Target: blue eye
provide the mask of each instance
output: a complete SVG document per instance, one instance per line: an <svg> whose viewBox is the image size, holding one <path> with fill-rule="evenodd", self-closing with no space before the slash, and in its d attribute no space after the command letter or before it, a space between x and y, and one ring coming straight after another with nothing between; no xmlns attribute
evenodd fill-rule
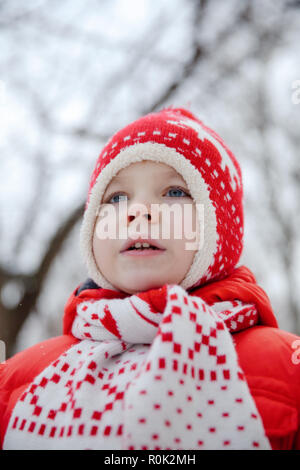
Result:
<svg viewBox="0 0 300 470"><path fill-rule="evenodd" d="M174 187L172 188L171 188L167 191L166 195L170 194L169 197L190 197L190 196L187 192L180 188ZM122 201L126 201L127 195L125 194L119 193L115 193L115 194L111 196L109 200L107 200L107 203L118 203Z"/></svg>
<svg viewBox="0 0 300 470"><path fill-rule="evenodd" d="M118 201L114 200L114 199L120 196L121 197L127 197L126 195L119 193L114 195L113 195L108 202L109 203L116 203L121 201L119 199Z"/></svg>
<svg viewBox="0 0 300 470"><path fill-rule="evenodd" d="M189 197L189 196L186 192L179 188L172 188L168 190L168 193L174 191L175 191L176 194L177 191L177 195L175 194L175 196L180 197L183 195L183 197ZM181 194L178 195L178 192L181 193L183 193Z"/></svg>

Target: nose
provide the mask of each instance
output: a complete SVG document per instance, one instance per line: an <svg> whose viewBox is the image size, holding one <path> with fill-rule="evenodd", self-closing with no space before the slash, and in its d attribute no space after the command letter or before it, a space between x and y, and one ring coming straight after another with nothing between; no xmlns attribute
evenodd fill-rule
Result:
<svg viewBox="0 0 300 470"><path fill-rule="evenodd" d="M136 217L135 215L128 215L128 219L129 223L133 221ZM151 220L151 214L150 214L146 213L148 214L143 214L143 218L144 216L147 220Z"/></svg>
<svg viewBox="0 0 300 470"><path fill-rule="evenodd" d="M149 223L157 223L159 219L158 214L158 209L156 204L146 204L136 203L131 205L128 209L128 213L127 217L128 221L129 224L136 219L142 219L141 222L146 220L151 222Z"/></svg>

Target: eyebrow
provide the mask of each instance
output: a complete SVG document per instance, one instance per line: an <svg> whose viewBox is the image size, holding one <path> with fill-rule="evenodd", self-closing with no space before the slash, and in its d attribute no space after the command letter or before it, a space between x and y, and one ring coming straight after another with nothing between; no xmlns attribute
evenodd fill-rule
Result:
<svg viewBox="0 0 300 470"><path fill-rule="evenodd" d="M102 200L102 201L111 195L109 194L114 192L112 188L116 185L120 184L124 184L124 182L127 182L127 178L124 176L115 176L111 181L107 187L103 195ZM170 179L175 181L180 179L180 175L171 170L164 172L164 178L170 178ZM183 177L181 177L180 183L188 188L188 186Z"/></svg>
<svg viewBox="0 0 300 470"><path fill-rule="evenodd" d="M163 177L165 178L169 177L170 179L171 177L175 179L175 178L180 179L180 175L171 170L170 170L163 173ZM112 185L115 182L122 182L127 180L127 177L123 176L114 176L112 181L111 182ZM182 179L184 180L183 177Z"/></svg>

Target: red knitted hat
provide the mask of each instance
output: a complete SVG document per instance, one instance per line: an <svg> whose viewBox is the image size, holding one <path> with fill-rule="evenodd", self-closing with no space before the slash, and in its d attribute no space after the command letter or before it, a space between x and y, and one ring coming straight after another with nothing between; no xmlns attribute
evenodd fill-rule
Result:
<svg viewBox="0 0 300 470"><path fill-rule="evenodd" d="M93 235L100 202L107 186L115 175L122 169L133 163L148 160L164 163L172 167L183 177L194 200L198 204L204 206L204 239L202 247L196 253L191 267L180 285L186 290L203 284L208 281L220 279L231 273L239 260L243 247L243 191L241 170L235 157L216 133L205 125L190 112L184 109L168 108L156 113L151 113L131 123L112 136L100 154L91 178L80 237L80 246L91 278L100 286L107 289L118 290L105 279L99 269L93 256Z"/></svg>

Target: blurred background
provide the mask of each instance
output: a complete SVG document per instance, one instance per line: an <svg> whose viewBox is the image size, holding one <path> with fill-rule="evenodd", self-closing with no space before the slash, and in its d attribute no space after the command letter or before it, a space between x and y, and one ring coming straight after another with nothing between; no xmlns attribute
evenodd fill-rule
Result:
<svg viewBox="0 0 300 470"><path fill-rule="evenodd" d="M300 1L262 0L89 0L0 0L0 339L6 342L6 357L47 338L61 334L63 309L70 294L88 276L79 252L79 231L91 172L102 147L111 134L143 114L170 105L187 107L221 135L240 161L244 180L245 222L245 246L240 263L249 267L271 300L280 328L300 334L300 272L299 208L300 199Z"/></svg>

